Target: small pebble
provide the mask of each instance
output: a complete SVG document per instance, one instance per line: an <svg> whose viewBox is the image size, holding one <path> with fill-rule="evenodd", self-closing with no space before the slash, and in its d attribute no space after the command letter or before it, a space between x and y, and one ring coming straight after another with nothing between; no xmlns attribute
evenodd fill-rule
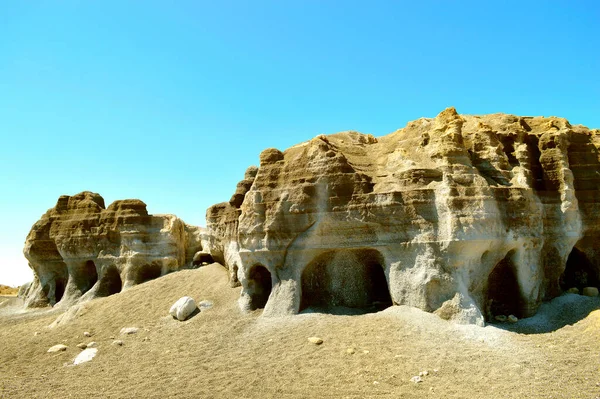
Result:
<svg viewBox="0 0 600 399"><path fill-rule="evenodd" d="M66 351L67 347L67 346L62 344L58 344L53 346L46 351L49 353L54 353L59 352Z"/></svg>
<svg viewBox="0 0 600 399"><path fill-rule="evenodd" d="M88 343L86 347L87 348L93 348L97 347L97 343L93 341L89 343Z"/></svg>
<svg viewBox="0 0 600 399"><path fill-rule="evenodd" d="M80 343L76 345L79 349L83 349L82 350L87 348L87 344L83 343Z"/></svg>
<svg viewBox="0 0 600 399"><path fill-rule="evenodd" d="M426 370L422 371L419 374L420 377L426 376L430 373Z"/></svg>
<svg viewBox="0 0 600 399"><path fill-rule="evenodd" d="M356 350L353 348L348 348L347 350L346 348L346 353L349 354L355 354Z"/></svg>
<svg viewBox="0 0 600 399"><path fill-rule="evenodd" d="M495 320L501 322L505 322L507 320L507 316L503 315L496 315L495 318Z"/></svg>
<svg viewBox="0 0 600 399"><path fill-rule="evenodd" d="M592 297L596 297L599 295L599 291L598 288L594 287L584 287L582 293L585 296Z"/></svg>
<svg viewBox="0 0 600 399"><path fill-rule="evenodd" d="M123 345L123 341L121 340L114 340L112 343L112 344L117 346L121 346Z"/></svg>
<svg viewBox="0 0 600 399"><path fill-rule="evenodd" d="M321 338L317 337L309 337L308 340L311 343L316 345L320 345L324 342L323 341Z"/></svg>
<svg viewBox="0 0 600 399"><path fill-rule="evenodd" d="M518 322L518 318L515 316L511 314L512 315L509 315L507 319L509 323L514 323Z"/></svg>
<svg viewBox="0 0 600 399"><path fill-rule="evenodd" d="M371 352L368 350L363 350L363 354L368 354Z"/></svg>
<svg viewBox="0 0 600 399"><path fill-rule="evenodd" d="M120 330L120 334L125 335L135 334L140 330L136 327L125 327Z"/></svg>
<svg viewBox="0 0 600 399"><path fill-rule="evenodd" d="M571 287L573 288L569 288L566 292L568 293L575 294L579 294L579 289L576 287Z"/></svg>
<svg viewBox="0 0 600 399"><path fill-rule="evenodd" d="M90 332L86 331L82 334L86 337L91 337L92 335Z"/></svg>
<svg viewBox="0 0 600 399"><path fill-rule="evenodd" d="M419 376L414 376L409 380L414 383L419 383L423 382L423 379Z"/></svg>

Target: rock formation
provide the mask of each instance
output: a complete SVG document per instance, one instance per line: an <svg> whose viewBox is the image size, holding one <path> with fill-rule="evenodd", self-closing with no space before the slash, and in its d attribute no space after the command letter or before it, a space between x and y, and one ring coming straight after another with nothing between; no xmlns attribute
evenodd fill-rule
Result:
<svg viewBox="0 0 600 399"><path fill-rule="evenodd" d="M481 324L499 314L526 317L534 314L542 301L555 297L570 287L599 286L600 250L600 133L555 117L523 117L501 114L478 116L460 115L451 107L432 119L422 118L380 139L353 131L318 137L285 150L267 149L260 154L260 168L250 167L230 201L212 206L207 212L207 244L204 249L231 271L231 282L242 286L240 304L243 309L264 308L264 315L294 314L308 307L330 309L337 306L370 310L397 304L414 306L459 322Z"/></svg>
<svg viewBox="0 0 600 399"><path fill-rule="evenodd" d="M106 208L102 196L91 192L83 192L73 196L61 196L55 207L50 209L33 226L25 242L24 254L35 274L35 278L25 294L27 306L34 307L59 304L71 305L77 301L116 294L124 289L190 265L194 254L201 249L201 229L186 224L174 215L149 215L144 202L132 199L115 201Z"/></svg>

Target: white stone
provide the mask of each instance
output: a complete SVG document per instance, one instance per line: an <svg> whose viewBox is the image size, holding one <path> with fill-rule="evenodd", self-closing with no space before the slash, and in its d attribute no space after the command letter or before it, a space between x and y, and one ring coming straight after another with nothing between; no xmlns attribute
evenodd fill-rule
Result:
<svg viewBox="0 0 600 399"><path fill-rule="evenodd" d="M79 349L83 349L82 350L87 348L87 344L83 343L80 343L76 345Z"/></svg>
<svg viewBox="0 0 600 399"><path fill-rule="evenodd" d="M422 371L419 374L420 377L426 376L430 373L426 370Z"/></svg>
<svg viewBox="0 0 600 399"><path fill-rule="evenodd" d="M423 382L423 379L419 376L414 376L409 380L414 383L419 383Z"/></svg>
<svg viewBox="0 0 600 399"><path fill-rule="evenodd" d="M86 331L82 334L86 337L91 337L92 334L89 332Z"/></svg>
<svg viewBox="0 0 600 399"><path fill-rule="evenodd" d="M120 330L120 334L122 335L126 335L135 334L137 333L139 329L136 327L125 327Z"/></svg>
<svg viewBox="0 0 600 399"><path fill-rule="evenodd" d="M309 337L308 340L311 344L312 343L316 345L319 345L323 343L323 339L322 339L318 337Z"/></svg>
<svg viewBox="0 0 600 399"><path fill-rule="evenodd" d="M181 298L172 305L169 312L171 316L181 321L186 319L198 308L193 298L186 296Z"/></svg>
<svg viewBox="0 0 600 399"><path fill-rule="evenodd" d="M97 345L97 343L93 341L89 343L88 343L86 347L87 348L95 348Z"/></svg>
<svg viewBox="0 0 600 399"><path fill-rule="evenodd" d="M88 348L79 353L73 362L73 365L77 365L90 361L94 358L97 353L98 349L96 348Z"/></svg>
<svg viewBox="0 0 600 399"><path fill-rule="evenodd" d="M112 344L117 346L121 346L123 345L123 341L121 340L114 340L112 343Z"/></svg>
<svg viewBox="0 0 600 399"><path fill-rule="evenodd" d="M598 288L594 287L584 287L582 293L585 296L592 297L596 297L599 295L599 291Z"/></svg>
<svg viewBox="0 0 600 399"><path fill-rule="evenodd" d="M49 353L54 353L64 351L66 351L67 347L66 345L62 344L58 344L53 346L46 351Z"/></svg>

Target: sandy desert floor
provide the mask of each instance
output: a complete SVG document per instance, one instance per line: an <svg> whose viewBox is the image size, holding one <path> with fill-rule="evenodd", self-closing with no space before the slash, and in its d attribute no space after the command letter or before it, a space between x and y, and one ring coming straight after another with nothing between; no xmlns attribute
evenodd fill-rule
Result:
<svg viewBox="0 0 600 399"><path fill-rule="evenodd" d="M354 316L310 313L282 318L260 318L260 311L247 315L240 313L236 305L239 289L228 288L226 269L215 264L197 269L174 273L106 298L90 301L65 313L59 325L47 327L65 312L60 309L24 311L19 298L0 296L0 398L7 398L324 398L600 398L600 310L600 299L568 294L544 305L537 316L511 325L479 327L454 325L435 316L409 307L399 306L377 313ZM213 302L213 306L182 323L167 315L171 304L184 295ZM97 341L98 354L92 361L76 366L71 363L80 350L76 344ZM119 336L120 328L132 326L140 329L136 335ZM48 348L60 342L68 346L66 352L46 353ZM422 383L411 382L410 378L427 369ZM314 345L306 339L312 336L323 338L323 345ZM113 339L122 339L123 346L112 345ZM93 334L84 338L84 330Z"/></svg>

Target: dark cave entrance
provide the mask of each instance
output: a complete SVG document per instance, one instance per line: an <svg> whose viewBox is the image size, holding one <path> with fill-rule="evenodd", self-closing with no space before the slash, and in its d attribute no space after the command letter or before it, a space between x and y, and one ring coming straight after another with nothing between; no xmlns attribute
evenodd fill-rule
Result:
<svg viewBox="0 0 600 399"><path fill-rule="evenodd" d="M266 267L259 265L254 265L249 272L249 280L248 284L251 298L251 306L252 310L264 308L265 307L272 290L272 279L271 274Z"/></svg>
<svg viewBox="0 0 600 399"><path fill-rule="evenodd" d="M82 294L90 290L98 280L98 276L97 271L95 264L92 260L87 260L77 274L76 285Z"/></svg>
<svg viewBox="0 0 600 399"><path fill-rule="evenodd" d="M515 251L510 251L494 268L488 277L487 283L486 302L486 319L491 322L495 321L495 316L505 315L506 316L513 315L519 318L523 317L524 311L524 306L518 282L516 267L512 259Z"/></svg>
<svg viewBox="0 0 600 399"><path fill-rule="evenodd" d="M379 311L393 305L384 269L384 259L378 251L370 249L330 251L316 257L303 271L301 280L302 292L300 311L309 308L326 313L344 313L359 314Z"/></svg>
<svg viewBox="0 0 600 399"><path fill-rule="evenodd" d="M566 264L565 270L560 278L560 288L564 291L574 287L578 288L580 291L585 287L591 286L595 287L599 287L600 283L597 270L584 253L578 249L574 247L568 257Z"/></svg>
<svg viewBox="0 0 600 399"><path fill-rule="evenodd" d="M98 296L103 297L109 296L117 293L121 292L122 286L122 281L119 272L115 266L109 266L105 271L100 283L97 293Z"/></svg>
<svg viewBox="0 0 600 399"><path fill-rule="evenodd" d="M230 282L229 280L230 286L230 287L234 288L239 286L241 285L238 278L238 272L239 268L237 264L238 263L234 263L230 276Z"/></svg>
<svg viewBox="0 0 600 399"><path fill-rule="evenodd" d="M147 264L139 267L135 274L134 279L135 284L141 284L148 281L158 278L162 275L162 267L159 263L153 262L151 264Z"/></svg>
<svg viewBox="0 0 600 399"><path fill-rule="evenodd" d="M55 299L53 305L61 300L63 296L65 291L66 283L65 279L60 278L56 278L55 281L55 290L54 295Z"/></svg>

